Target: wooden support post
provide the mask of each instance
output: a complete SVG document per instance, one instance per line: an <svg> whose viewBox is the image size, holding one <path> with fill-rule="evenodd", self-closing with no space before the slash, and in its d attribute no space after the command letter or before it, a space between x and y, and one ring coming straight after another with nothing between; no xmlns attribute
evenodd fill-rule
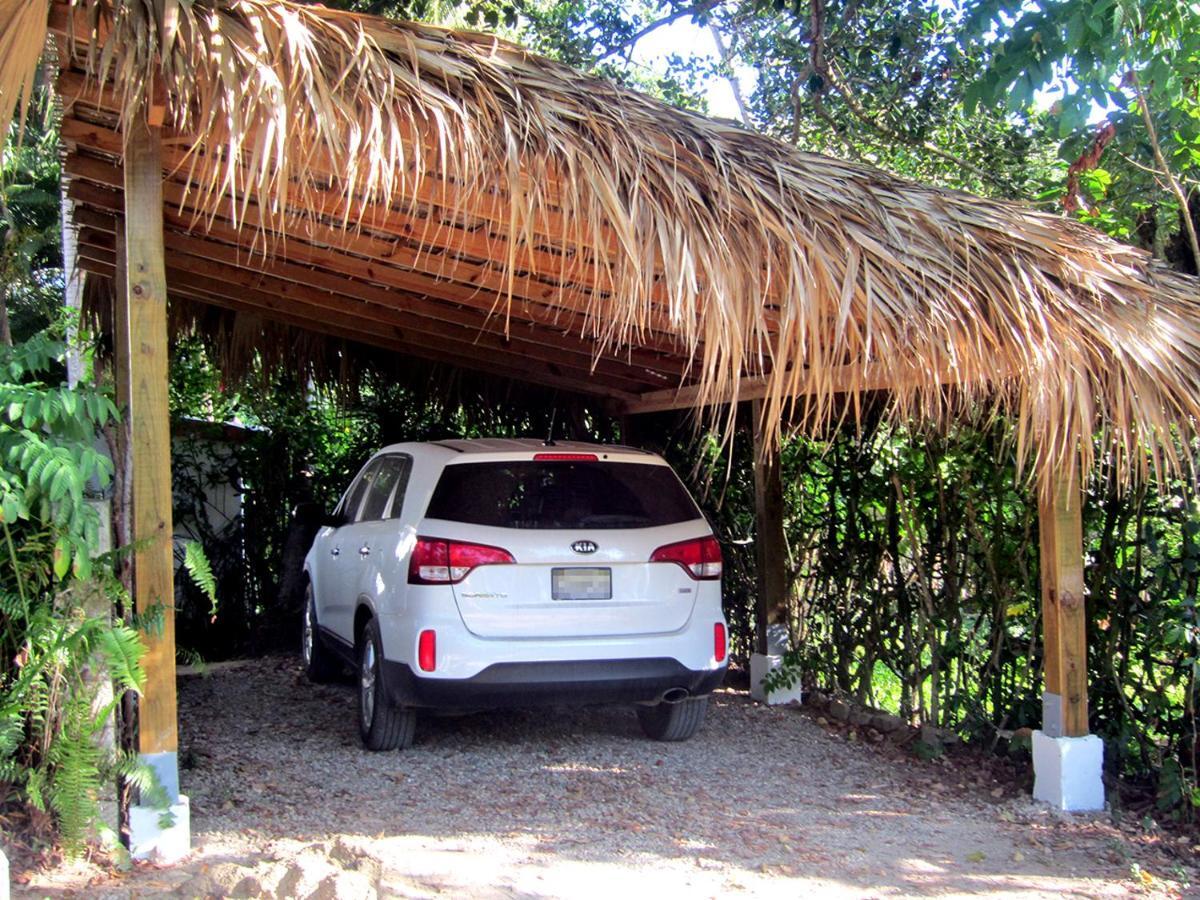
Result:
<svg viewBox="0 0 1200 900"><path fill-rule="evenodd" d="M756 534L755 542L758 580L755 613L755 634L756 652L769 655L776 650L768 646L768 625L787 622L787 551L783 525L784 504L780 470L779 447L767 447L764 442L762 417L764 401L754 400L751 405L753 434Z"/></svg>
<svg viewBox="0 0 1200 900"><path fill-rule="evenodd" d="M148 126L144 114L132 115L126 126L124 178L125 200L125 283L116 290L117 385L126 395L132 487L132 539L138 547L134 556L133 591L136 612L153 624L142 634L149 650L143 662L147 681L138 707L138 750L146 757L160 757L166 764L154 764L172 800L179 793L175 755L178 747L176 702L170 437L167 395L167 297L164 257L162 179L160 129Z"/></svg>
<svg viewBox="0 0 1200 900"><path fill-rule="evenodd" d="M1043 696L1043 730L1049 737L1080 737L1088 734L1086 621L1083 563L1082 507L1083 497L1077 475L1055 483L1050 492L1043 492L1039 501L1040 544L1045 660L1045 692Z"/></svg>

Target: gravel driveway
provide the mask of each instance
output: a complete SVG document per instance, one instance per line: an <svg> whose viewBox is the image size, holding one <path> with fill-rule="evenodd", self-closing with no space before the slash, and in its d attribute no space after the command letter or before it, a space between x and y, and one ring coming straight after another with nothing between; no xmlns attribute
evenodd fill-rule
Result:
<svg viewBox="0 0 1200 900"><path fill-rule="evenodd" d="M343 897L384 896L557 897L800 896L885 896L1003 892L1016 895L1121 896L1148 888L1130 880L1130 861L1115 851L1111 831L1100 819L1061 819L1002 785L967 783L963 766L922 762L889 745L863 745L826 730L795 709L761 707L733 690L716 694L703 732L683 745L645 740L630 708L509 712L423 720L413 749L378 755L360 750L354 723L354 691L350 685L309 686L292 659L270 659L181 680L181 777L192 804L195 857L172 869L143 868L126 877L92 885L87 894L128 897L158 894ZM69 885L41 883L35 893L59 892ZM1156 882L1149 889L1168 895L1177 892L1170 883Z"/></svg>

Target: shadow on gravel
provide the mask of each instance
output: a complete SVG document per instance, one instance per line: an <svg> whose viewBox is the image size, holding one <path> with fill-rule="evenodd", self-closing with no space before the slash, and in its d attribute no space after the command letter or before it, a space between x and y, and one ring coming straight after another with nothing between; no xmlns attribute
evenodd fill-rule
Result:
<svg viewBox="0 0 1200 900"><path fill-rule="evenodd" d="M1120 873L1102 870L1087 843L1047 856L1017 849L1018 831L1000 824L986 803L969 798L950 800L913 792L901 756L836 740L792 710L762 708L736 692L715 694L705 727L695 739L682 744L659 744L643 737L632 709L611 707L494 712L422 719L414 748L398 753L374 754L361 750L354 722L355 698L351 685L308 685L293 659L269 659L180 681L182 782L191 799L196 840L248 831L259 840L336 841L339 834L375 842L386 866L393 839L430 838L445 852L466 852L480 835L508 842L538 859L654 867L655 860L783 879L816 879L841 885L855 894L885 890L919 893L1040 890L1055 876L1115 877Z"/></svg>

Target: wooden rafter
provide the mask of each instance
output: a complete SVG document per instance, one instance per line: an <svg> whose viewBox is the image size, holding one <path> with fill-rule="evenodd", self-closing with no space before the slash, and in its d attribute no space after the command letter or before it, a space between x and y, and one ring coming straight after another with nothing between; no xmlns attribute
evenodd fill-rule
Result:
<svg viewBox="0 0 1200 900"><path fill-rule="evenodd" d="M627 387L640 390L654 380L652 372L606 358L597 359L588 341L530 326L517 326L504 333L502 320L490 323L474 311L440 304L300 266L277 262L254 263L235 247L168 230L165 239L171 268L204 276L227 278L231 286L277 294L283 300L292 300L376 322L382 327L396 327L440 338L472 343L483 349L492 349L556 361L579 371L626 383ZM116 220L80 209L76 220L85 227L81 240L104 249L110 242L92 232L113 233Z"/></svg>
<svg viewBox="0 0 1200 900"><path fill-rule="evenodd" d="M477 353L466 355L449 347L422 342L403 341L377 329L367 332L359 326L347 327L338 323L315 322L310 317L294 312L289 305L267 295L259 294L233 297L211 280L198 280L181 283L168 269L171 297L256 316L262 319L427 361L513 380L607 399L619 403L633 399L636 395L606 386L593 379L581 379L553 364L530 360L517 364L508 357L491 357ZM114 278L115 272L111 254L84 245L80 248L79 263L83 270L105 278Z"/></svg>
<svg viewBox="0 0 1200 900"><path fill-rule="evenodd" d="M589 372L586 362L573 362L554 350L533 343L516 351L500 337L455 328L414 316L397 321L396 317L375 312L366 315L341 303L339 298L293 285L281 285L247 271L221 267L180 253L171 253L166 267L170 286L214 297L224 297L227 303L253 309L263 316L316 331L335 326L367 344L377 337L389 346L409 348L427 346L434 350L444 350L461 358L520 358L522 367L542 364L580 384L593 383L592 391L631 398L642 384L618 374ZM97 246L97 233L84 229L80 234L81 253L90 259L111 260L111 249Z"/></svg>
<svg viewBox="0 0 1200 900"><path fill-rule="evenodd" d="M329 242L338 236L325 226L309 224L303 236L292 237L265 255L254 249L243 249L246 261L276 259L307 266L365 283L402 291L405 295L467 307L483 314L482 321L497 313L496 295L477 286L441 279L418 269L394 265L395 245L363 234L351 251ZM67 161L67 173L77 175L70 185L68 195L85 208L119 216L123 210L123 197L106 183L115 170L105 163L102 177L93 161L72 156ZM582 315L541 301L536 303L518 299L508 308L508 321L543 326L561 334L584 336L589 335ZM173 211L173 203L163 213L167 227L179 233L200 235L237 247L240 233L233 223L222 217L211 217L199 223L193 215ZM604 355L653 369L662 362L680 358L679 352L671 353L672 341L647 335L645 343L617 346ZM163 186L169 198L177 192L182 196L182 188L169 182ZM247 211L253 227L256 211L253 207Z"/></svg>

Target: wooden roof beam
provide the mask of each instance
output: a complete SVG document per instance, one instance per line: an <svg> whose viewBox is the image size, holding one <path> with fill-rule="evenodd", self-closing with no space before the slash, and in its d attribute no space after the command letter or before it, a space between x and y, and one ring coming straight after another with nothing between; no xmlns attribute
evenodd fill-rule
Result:
<svg viewBox="0 0 1200 900"><path fill-rule="evenodd" d="M548 329L518 324L505 332L500 315L489 320L477 312L439 303L294 264L257 259L236 247L167 229L165 241L173 264L180 265L186 256L237 270L236 280L249 286L259 286L285 296L323 292L336 295L345 309L380 322L439 335L452 334L478 343L486 334L485 345L498 340L508 353L530 353L536 357L548 351L578 369L627 380L638 389L672 373L678 379L683 363L671 369L659 368L657 373L607 356L597 358L592 344L577 337ZM85 208L77 210L76 219L80 225L115 234L116 219Z"/></svg>
<svg viewBox="0 0 1200 900"><path fill-rule="evenodd" d="M354 331L364 341L373 335L408 344L447 348L464 357L494 355L519 359L522 365L542 364L570 375L581 384L593 379L602 393L616 392L631 398L644 383L625 375L606 371L592 372L585 362L576 362L553 350L530 344L514 349L497 336L425 321L418 317L377 317L343 305L330 295L296 285L279 284L276 280L213 263L173 251L167 259L168 283L227 297L232 302L252 303L260 310L278 317L287 316L290 324L299 324L308 328L334 326ZM99 240L96 232L85 228L79 235L80 252L94 258L111 253L111 241Z"/></svg>
<svg viewBox="0 0 1200 900"><path fill-rule="evenodd" d="M169 295L178 298L239 312L248 313L306 331L330 336L428 361L531 384L602 398L619 404L637 396L590 379L581 379L556 371L549 365L527 359L521 366L511 366L479 354L465 354L423 343L406 342L389 338L380 331L368 332L339 325L323 325L303 316L278 309L272 309L252 301L261 300L261 296L253 295L244 299L236 299L194 284L179 283L179 279L169 278ZM115 273L111 254L105 254L93 247L80 247L80 268L102 277L113 278Z"/></svg>
<svg viewBox="0 0 1200 900"><path fill-rule="evenodd" d="M841 365L827 369L823 376L823 385L829 394L854 393L962 383L964 379L960 373L947 369L932 372L915 370L900 376L870 365L866 366ZM770 392L768 375L740 377L735 390L704 398L697 384L685 384L675 388L659 389L644 392L635 400L628 402L622 409L623 414L630 415L729 403L735 399L739 402L765 399ZM1004 372L999 371L990 376L988 380L997 380L1007 376Z"/></svg>

